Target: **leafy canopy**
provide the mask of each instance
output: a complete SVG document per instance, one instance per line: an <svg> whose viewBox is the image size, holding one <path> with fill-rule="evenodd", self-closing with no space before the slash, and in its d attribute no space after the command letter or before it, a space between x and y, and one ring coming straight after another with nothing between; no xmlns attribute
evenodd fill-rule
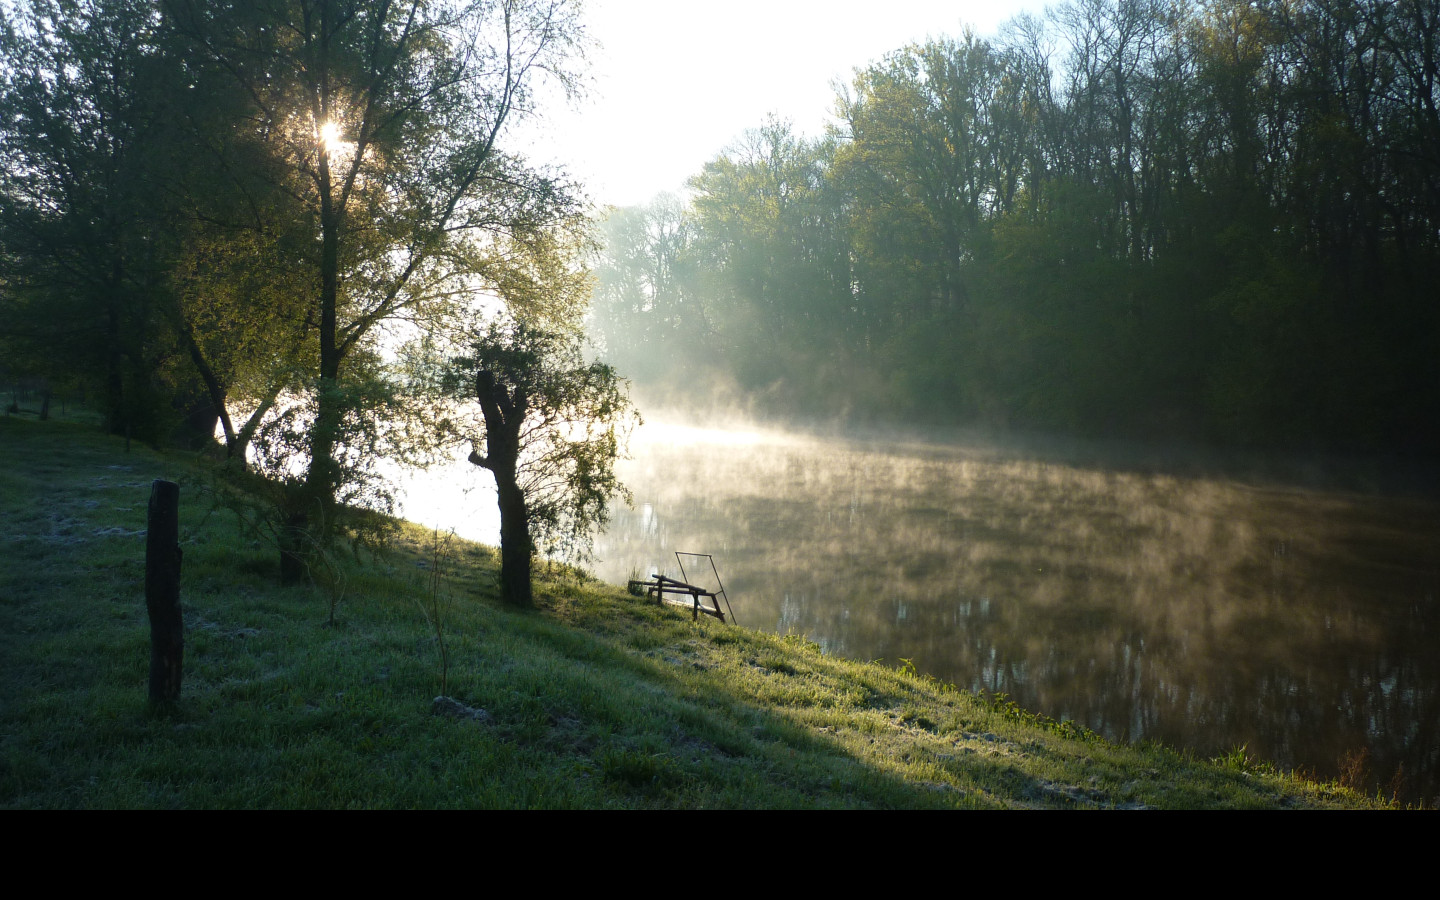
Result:
<svg viewBox="0 0 1440 900"><path fill-rule="evenodd" d="M512 465L514 478L525 498L531 536L537 550L582 558L588 555L591 533L608 522L608 500L617 494L629 501L629 495L614 471L628 433L642 421L626 396L626 383L609 364L584 361L579 340L574 334L535 326L520 318L498 320L468 334L465 351L452 359L444 374L448 393L457 400L475 402L478 383L483 407L486 395L499 398L520 416L512 439L496 434L498 419L473 409L458 421L456 433L472 441L471 461L495 471L499 480Z"/></svg>

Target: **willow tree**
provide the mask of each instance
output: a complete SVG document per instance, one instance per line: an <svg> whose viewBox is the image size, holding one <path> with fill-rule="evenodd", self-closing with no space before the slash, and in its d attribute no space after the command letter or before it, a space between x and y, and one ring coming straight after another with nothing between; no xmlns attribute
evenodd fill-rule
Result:
<svg viewBox="0 0 1440 900"><path fill-rule="evenodd" d="M492 236L571 214L576 201L564 183L537 172L503 149L502 138L517 120L534 112L534 89L545 79L571 90L584 39L575 3L564 0L408 0L251 0L229 3L169 0L166 11L202 52L245 87L254 104L242 126L265 136L302 208L315 242L306 264L314 279L310 304L317 369L309 392L312 408L307 427L308 469L290 509L289 533L322 543L327 539L343 480L344 424L366 392L347 384L354 361L373 349L380 325L398 319L425 321L437 315L473 273L476 247Z"/></svg>
<svg viewBox="0 0 1440 900"><path fill-rule="evenodd" d="M472 335L465 353L452 362L450 376L456 398L477 403L481 413L472 436L471 463L489 470L495 478L501 522L501 595L506 603L523 607L532 604L531 563L536 550L586 551L591 531L607 522L610 497L625 493L613 469L629 428L639 420L626 396L625 383L610 365L584 361L576 335L546 330L516 319L494 323Z"/></svg>
<svg viewBox="0 0 1440 900"><path fill-rule="evenodd" d="M484 302L473 305L469 319L438 338L415 342L416 377L426 392L438 387L440 404L450 412L440 419L444 438L470 446L469 461L492 472L496 484L501 522L501 591L504 602L523 607L531 603L531 564L536 551L582 558L588 555L591 532L607 523L611 496L628 496L614 472L625 438L640 418L627 398L627 384L608 364L585 360L580 333L595 282L585 261L595 252L588 237L591 223L577 217L546 227L520 230L490 244L480 262Z"/></svg>

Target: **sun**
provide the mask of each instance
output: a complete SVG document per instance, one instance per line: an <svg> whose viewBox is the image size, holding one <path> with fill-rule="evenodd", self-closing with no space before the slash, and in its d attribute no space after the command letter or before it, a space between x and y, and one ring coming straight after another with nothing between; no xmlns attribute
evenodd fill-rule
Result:
<svg viewBox="0 0 1440 900"><path fill-rule="evenodd" d="M341 139L340 125L333 121L327 121L321 125L318 131L318 136L322 147L326 153L334 153L347 143Z"/></svg>

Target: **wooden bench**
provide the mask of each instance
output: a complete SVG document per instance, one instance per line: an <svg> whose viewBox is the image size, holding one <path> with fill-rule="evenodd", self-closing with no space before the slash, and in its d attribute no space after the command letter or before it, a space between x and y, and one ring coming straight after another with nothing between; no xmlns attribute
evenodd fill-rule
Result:
<svg viewBox="0 0 1440 900"><path fill-rule="evenodd" d="M629 580L630 591L635 592L643 589L647 596L654 598L657 602L691 607L696 620L701 613L715 617L723 623L725 619L724 612L719 608L718 593L675 579L656 574L651 580ZM702 597L709 600L709 606L702 603ZM676 595L673 599L666 595ZM687 596L688 600L678 599Z"/></svg>

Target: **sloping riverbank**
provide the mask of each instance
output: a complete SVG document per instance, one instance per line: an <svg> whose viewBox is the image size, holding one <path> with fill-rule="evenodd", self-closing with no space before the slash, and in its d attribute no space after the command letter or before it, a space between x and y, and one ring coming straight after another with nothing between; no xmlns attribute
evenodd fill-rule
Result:
<svg viewBox="0 0 1440 900"><path fill-rule="evenodd" d="M1062 724L1041 721L1003 701L955 690L913 674L825 655L803 637L762 634L651 606L565 567L541 571L535 612L513 612L497 605L495 551L407 526L393 550L372 558L344 556L330 590L277 587L275 550L239 532L233 515L210 508L201 491L203 461L124 445L79 426L6 417L0 425L0 805L7 807L659 807L1128 808L1380 806L1336 784L1318 785L1272 771L1237 752L1215 763L1157 746L1120 747ZM143 598L145 506L154 478L181 480L186 658L182 701L173 709L152 709L144 697L149 643ZM444 692L473 714L439 715L433 698ZM335 625L326 625L331 599L337 599Z"/></svg>

